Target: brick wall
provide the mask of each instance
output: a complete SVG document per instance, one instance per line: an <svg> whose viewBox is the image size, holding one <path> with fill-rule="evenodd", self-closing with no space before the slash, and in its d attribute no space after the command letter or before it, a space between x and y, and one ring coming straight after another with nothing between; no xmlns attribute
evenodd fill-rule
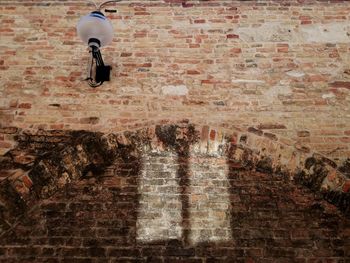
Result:
<svg viewBox="0 0 350 263"><path fill-rule="evenodd" d="M90 173L80 180L63 188L52 197L41 200L24 215L20 222L3 234L0 240L0 262L186 262L347 262L350 258L350 221L337 212L335 208L318 198L308 190L298 187L287 181L281 176L248 171L227 160L224 156L199 155L186 158L171 150L159 152L149 151L139 155L127 151L117 157L113 165L109 166L103 173Z"/></svg>
<svg viewBox="0 0 350 263"><path fill-rule="evenodd" d="M94 9L87 1L17 1L1 0L0 5L0 96L0 262L103 262L107 261L144 262L349 262L350 164L349 158L350 126L349 118L350 66L349 48L350 32L349 22L350 1L220 1L125 1L117 5L118 13L108 14L116 33L113 44L103 49L105 62L113 66L112 81L92 90L84 81L88 58L87 50L76 36L75 26L79 18Z"/></svg>
<svg viewBox="0 0 350 263"><path fill-rule="evenodd" d="M349 55L349 19L350 3L346 1L291 0L287 1L125 1L117 5L118 13L108 15L115 29L113 44L103 49L105 62L113 66L112 81L97 89L91 89L83 80L86 76L88 53L85 47L76 36L75 27L79 18L92 10L93 6L85 1L13 1L3 0L0 4L1 17L0 82L0 124L2 128L11 126L22 129L57 129L74 130L81 129L107 132L133 129L167 121L172 122L183 119L202 125L207 124L217 127L229 127L244 130L253 127L275 135L280 141L309 148L332 158L343 160L349 157L350 128L349 113L350 62ZM0 133L0 148L2 154L15 145L11 134Z"/></svg>

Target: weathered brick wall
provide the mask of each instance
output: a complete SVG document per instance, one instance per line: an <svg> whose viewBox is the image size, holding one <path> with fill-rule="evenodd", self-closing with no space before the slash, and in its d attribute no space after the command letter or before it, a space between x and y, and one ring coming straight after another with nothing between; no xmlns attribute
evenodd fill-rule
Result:
<svg viewBox="0 0 350 263"><path fill-rule="evenodd" d="M103 49L105 62L113 66L112 81L92 90L84 81L89 53L75 34L75 25L80 17L93 10L92 5L80 0L60 1L1 0L0 9L0 261L7 262L75 262L125 261L174 262L260 262L313 262L319 260L338 262L349 262L349 252L350 172L350 112L349 1L298 0L282 1L263 0L259 1L195 1L175 0L153 1L124 1L118 4L118 13L108 15L116 31L113 44ZM309 187L313 192L294 186L292 182ZM324 201L322 197L336 205L341 211Z"/></svg>
<svg viewBox="0 0 350 263"><path fill-rule="evenodd" d="M263 130L281 142L308 148L332 158L345 159L350 156L350 120L349 98L350 76L349 38L350 1L320 1L314 0L264 1L127 1L117 4L118 13L108 15L115 29L114 43L103 50L105 62L113 66L112 81L95 90L90 88L85 82L88 54L85 47L76 36L75 27L79 18L94 9L87 1L31 1L1 0L0 5L1 36L0 45L0 128L12 126L23 129L82 129L107 132L132 129L166 121L171 122L185 118L195 123L211 125L217 127L234 127L244 131L251 127ZM0 132L0 150L2 154L14 146L13 136L7 132Z"/></svg>
<svg viewBox="0 0 350 263"><path fill-rule="evenodd" d="M350 221L340 214L330 205L316 197L307 190L299 188L287 181L281 176L246 171L223 157L200 155L184 158L172 151L154 152L150 151L138 156L127 151L118 157L113 165L109 167L101 174L89 174L83 179L62 189L52 197L41 201L25 215L20 222L0 238L0 262L144 262L295 262L348 262L350 258Z"/></svg>

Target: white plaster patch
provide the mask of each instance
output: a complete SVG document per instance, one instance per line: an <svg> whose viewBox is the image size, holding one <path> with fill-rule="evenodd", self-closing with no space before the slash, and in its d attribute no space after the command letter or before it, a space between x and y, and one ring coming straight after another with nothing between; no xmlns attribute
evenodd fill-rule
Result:
<svg viewBox="0 0 350 263"><path fill-rule="evenodd" d="M239 27L235 30L235 34L239 35L241 40L248 42L282 42L321 43L348 43L350 40L350 27L349 23L341 22L336 22L325 24L317 24L303 25L298 27L280 22L267 22L259 26Z"/></svg>
<svg viewBox="0 0 350 263"><path fill-rule="evenodd" d="M187 87L184 85L172 86L174 85L170 85L168 86L163 86L162 89L162 94L167 95L178 96L182 96L187 95L189 91Z"/></svg>
<svg viewBox="0 0 350 263"><path fill-rule="evenodd" d="M129 86L125 87L121 87L121 93L128 94L140 94L142 91L141 87L132 87Z"/></svg>
<svg viewBox="0 0 350 263"><path fill-rule="evenodd" d="M266 93L265 91L265 96L269 97L269 98L273 97L277 97L279 95L288 95L292 94L292 89L288 86L277 86L270 88Z"/></svg>
<svg viewBox="0 0 350 263"><path fill-rule="evenodd" d="M27 95L38 95L38 92L37 92L33 90L27 89L23 89L22 92Z"/></svg>
<svg viewBox="0 0 350 263"><path fill-rule="evenodd" d="M232 83L250 83L263 84L266 82L261 80L245 79L234 79L233 78Z"/></svg>
<svg viewBox="0 0 350 263"><path fill-rule="evenodd" d="M116 28L120 29L119 30L123 29L127 29L131 26L127 25L130 23L128 21L130 20L118 20L120 19L112 21L116 23Z"/></svg>
<svg viewBox="0 0 350 263"><path fill-rule="evenodd" d="M322 97L324 99L328 99L333 98L336 96L332 93L326 93L328 94L323 94Z"/></svg>
<svg viewBox="0 0 350 263"><path fill-rule="evenodd" d="M283 86L290 85L291 81L290 79L281 79L279 82L280 85L285 85Z"/></svg>
<svg viewBox="0 0 350 263"><path fill-rule="evenodd" d="M292 26L283 24L278 22L270 22L257 27L256 26L252 27L239 27L235 32L235 34L238 34L243 41L250 42L288 42L293 40Z"/></svg>
<svg viewBox="0 0 350 263"><path fill-rule="evenodd" d="M301 71L293 70L286 72L287 75L291 77L300 78L306 75L305 74L305 73Z"/></svg>
<svg viewBox="0 0 350 263"><path fill-rule="evenodd" d="M307 25L300 27L300 32L303 40L307 42L326 43L348 43L350 40L350 28L349 23L335 22L334 23L324 24L315 24Z"/></svg>

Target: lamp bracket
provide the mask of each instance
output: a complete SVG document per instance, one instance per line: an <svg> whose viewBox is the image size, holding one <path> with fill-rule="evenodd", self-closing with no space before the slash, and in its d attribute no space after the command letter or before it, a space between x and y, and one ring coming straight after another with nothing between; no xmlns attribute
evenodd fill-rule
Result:
<svg viewBox="0 0 350 263"><path fill-rule="evenodd" d="M121 0L108 0L110 1L106 1L102 3L98 6L98 11L100 11L103 7L103 6L107 5L111 3L115 3L123 1Z"/></svg>
<svg viewBox="0 0 350 263"><path fill-rule="evenodd" d="M88 42L88 46L91 48L96 47L98 50L101 46L101 43L99 39L94 38L90 38Z"/></svg>
<svg viewBox="0 0 350 263"><path fill-rule="evenodd" d="M89 64L88 75L87 79L90 86L94 88L99 86L103 84L104 81L108 81L110 80L110 76L111 66L107 65L105 65L99 48L100 46L100 42L98 39L92 38L90 39L89 40L89 44L91 56L91 59Z"/></svg>

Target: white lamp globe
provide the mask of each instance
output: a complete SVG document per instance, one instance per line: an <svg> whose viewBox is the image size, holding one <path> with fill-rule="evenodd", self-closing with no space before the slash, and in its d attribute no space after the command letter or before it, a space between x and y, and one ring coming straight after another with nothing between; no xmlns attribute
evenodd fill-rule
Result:
<svg viewBox="0 0 350 263"><path fill-rule="evenodd" d="M102 47L107 45L112 42L113 36L113 28L111 24L106 17L102 13L98 11L94 11L87 15L82 17L79 21L77 25L77 31L78 35L82 40L82 41L88 45L97 45L98 47Z"/></svg>

